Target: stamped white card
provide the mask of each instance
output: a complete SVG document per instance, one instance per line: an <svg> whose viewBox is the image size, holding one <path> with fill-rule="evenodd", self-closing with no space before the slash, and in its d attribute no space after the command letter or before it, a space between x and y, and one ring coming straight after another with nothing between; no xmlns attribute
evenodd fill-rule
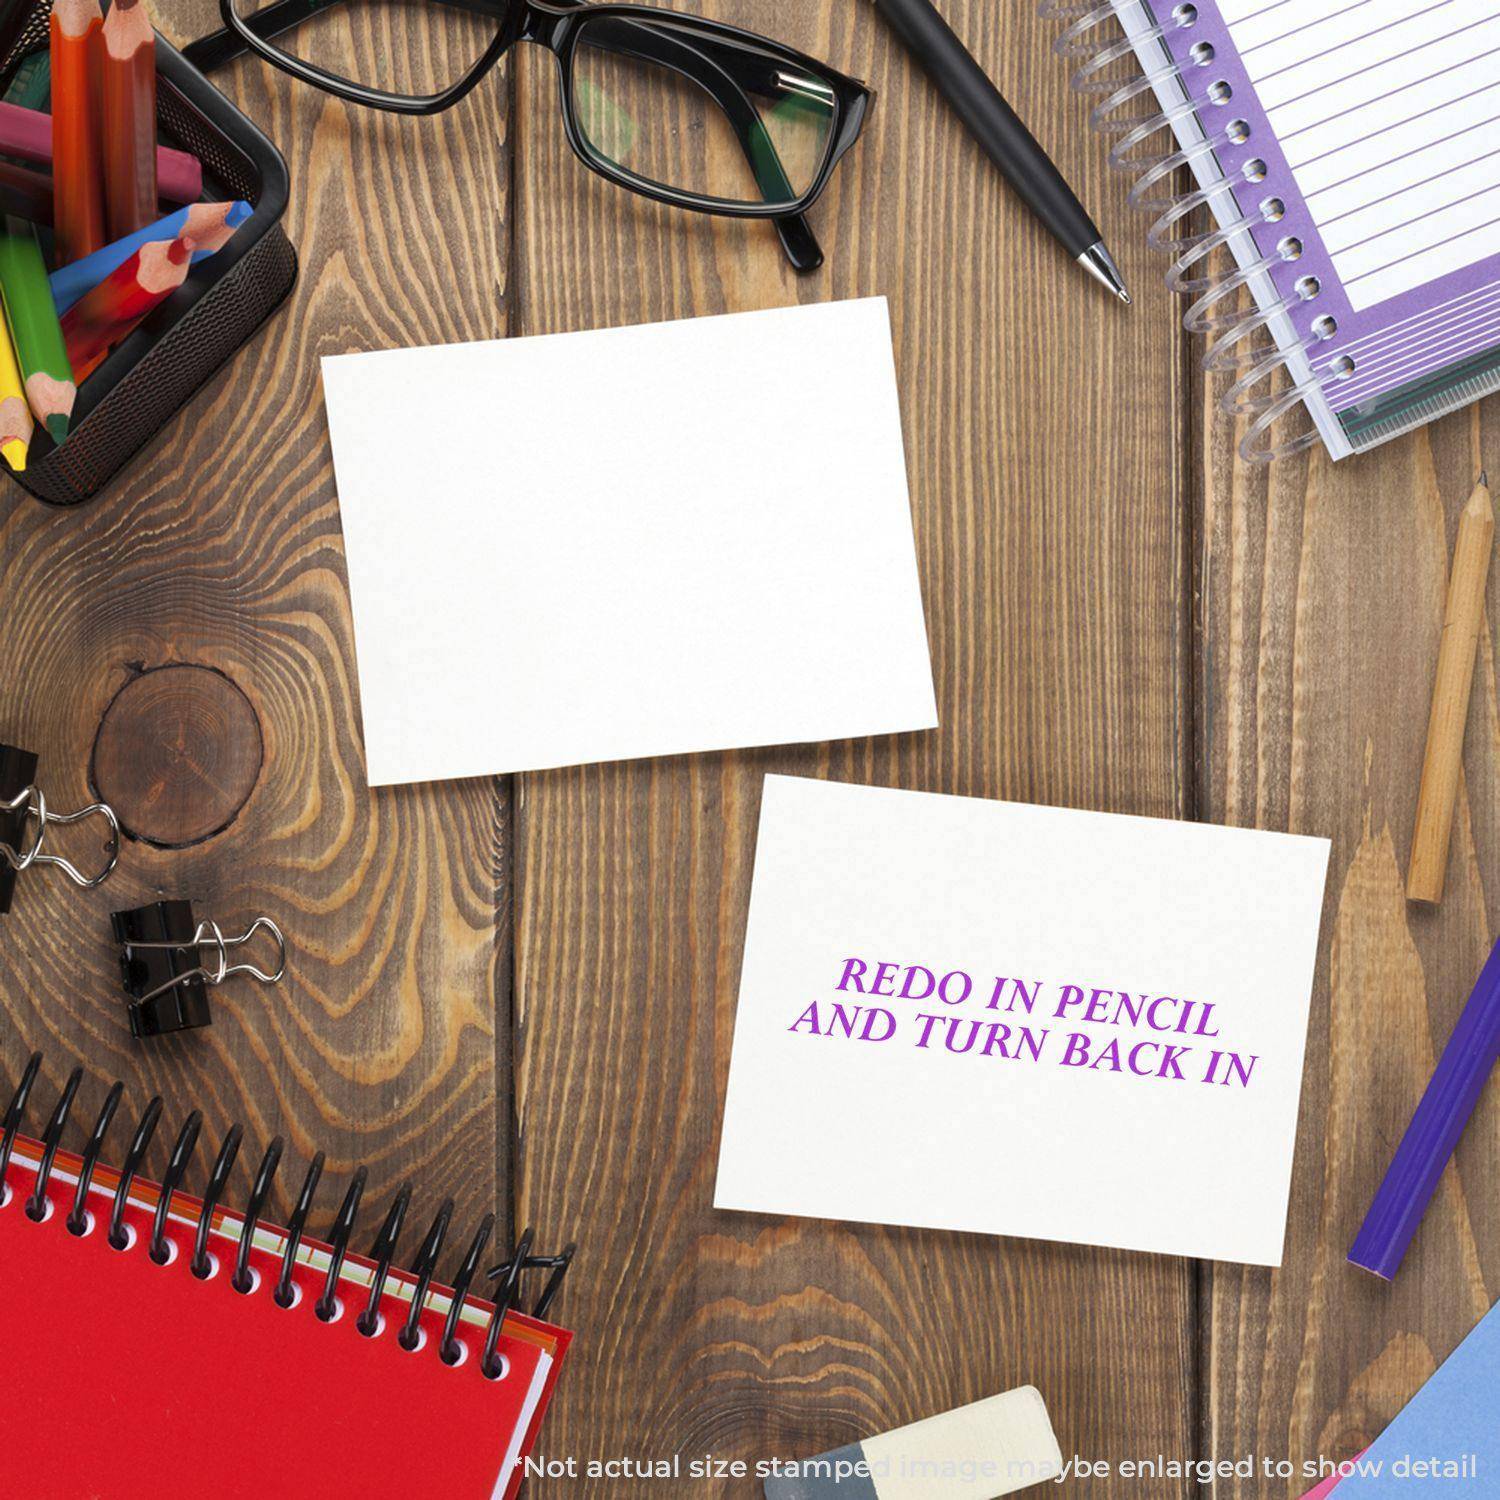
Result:
<svg viewBox="0 0 1500 1500"><path fill-rule="evenodd" d="M882 297L632 327L325 358L322 366L352 599L368 776L371 785L468 777L631 758L931 729L937 718L913 535L889 316Z"/></svg>
<svg viewBox="0 0 1500 1500"><path fill-rule="evenodd" d="M1281 1263L1314 966L1330 844L1325 839L773 776L766 777L715 1199L718 1208L1023 1236L1266 1265Z"/></svg>

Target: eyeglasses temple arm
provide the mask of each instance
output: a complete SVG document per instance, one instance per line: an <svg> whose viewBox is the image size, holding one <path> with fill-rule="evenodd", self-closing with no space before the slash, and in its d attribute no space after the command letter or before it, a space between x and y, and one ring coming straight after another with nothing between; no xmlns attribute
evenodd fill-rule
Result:
<svg viewBox="0 0 1500 1500"><path fill-rule="evenodd" d="M669 41L662 32L623 20L591 28L602 35L601 46L624 55L662 62L702 86L721 108L734 129L742 151L766 202L795 197L776 148L750 99L728 73L697 48L682 40ZM786 255L796 272L808 274L823 264L823 252L804 213L775 218L773 222ZM329 0L279 0L246 19L247 26L265 40L300 25L329 6ZM244 55L250 49L239 35L226 26L186 45L182 52L190 63L206 74ZM443 0L462 9L490 13L491 7L482 0ZM626 27L643 35L638 38L614 36Z"/></svg>

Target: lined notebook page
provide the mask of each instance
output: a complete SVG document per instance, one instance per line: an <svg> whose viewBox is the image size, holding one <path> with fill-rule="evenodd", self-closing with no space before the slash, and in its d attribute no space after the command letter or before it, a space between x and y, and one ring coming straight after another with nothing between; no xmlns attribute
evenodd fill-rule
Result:
<svg viewBox="0 0 1500 1500"><path fill-rule="evenodd" d="M1500 252L1500 0L1321 0L1220 0L1220 9L1354 309L1364 309Z"/></svg>

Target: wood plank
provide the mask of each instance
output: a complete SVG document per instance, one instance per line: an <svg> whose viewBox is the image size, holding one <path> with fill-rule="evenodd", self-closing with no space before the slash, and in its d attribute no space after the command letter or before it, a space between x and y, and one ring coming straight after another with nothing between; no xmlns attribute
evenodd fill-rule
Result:
<svg viewBox="0 0 1500 1500"><path fill-rule="evenodd" d="M1499 1207L1491 1190L1500 1160L1500 1098L1487 1094L1400 1274L1390 1286L1347 1265L1344 1257L1497 931L1494 890L1500 865L1500 713L1497 709L1495 625L1500 597L1491 579L1445 898L1437 909L1407 904L1404 887L1455 524L1482 462L1500 469L1500 401L1492 400L1369 454L1333 466L1320 451L1262 470L1236 464L1228 420L1204 417L1202 771L1207 819L1331 836L1333 851L1311 1025L1285 1263L1278 1273L1214 1266L1203 1330L1209 1386L1205 1446L1224 1457L1253 1452L1294 1461L1350 1458L1374 1438L1500 1293ZM1224 1495L1299 1495L1308 1483L1302 1478L1223 1486Z"/></svg>
<svg viewBox="0 0 1500 1500"><path fill-rule="evenodd" d="M295 295L271 325L158 438L121 484L77 512L51 511L9 487L0 506L0 553L5 595L0 731L41 754L46 788L61 807L85 800L93 744L107 709L115 706L110 764L143 840L127 842L117 876L92 894L32 873L1 933L4 1075L11 1080L32 1047L48 1051L40 1115L75 1059L90 1073L78 1109L90 1120L113 1076L126 1078L130 1110L160 1090L167 1112L147 1168L159 1173L179 1119L196 1103L209 1123L194 1182L230 1120L244 1119L247 1139L230 1198L240 1199L265 1139L283 1132L289 1146L271 1211L285 1215L312 1152L329 1153L315 1226L321 1229L355 1162L370 1164L370 1192L356 1238L362 1244L403 1179L417 1180L409 1250L441 1195L457 1197L461 1232L495 1201L508 1144L508 1029L496 1034L495 1006L510 967L504 913L509 803L491 782L370 794L365 785L344 568L317 358L355 348L496 336L506 331L507 95L499 78L441 121L404 121L344 107L261 63L239 62L218 81L287 154L294 186L287 226L303 263ZM107 913L164 895L188 895L228 929L263 911L284 925L292 950L286 983L271 991L240 983L219 991L213 1028L150 1045L128 1039ZM199 0L162 5L164 28L183 40L217 25L216 8ZM241 756L249 716L264 753ZM432 232L463 216L473 228L460 236ZM183 663L207 670L178 672L165 690L161 669Z"/></svg>
<svg viewBox="0 0 1500 1500"><path fill-rule="evenodd" d="M796 281L767 227L703 221L632 199L583 171L563 143L550 60L528 56L519 75L515 332L540 333L873 293L891 296L920 561L943 730L925 735L561 771L519 778L516 806L518 1210L550 1233L577 1233L583 1248L562 1313L582 1334L541 1443L550 1457L805 1456L1030 1380L1044 1390L1068 1453L1190 1453L1194 1440L1194 1267L1182 1261L995 1239L715 1213L710 1206L761 782L768 770L1174 816L1189 810L1186 464L1177 421L1185 394L1174 311L1128 210L1030 7L950 3L950 17L1017 100L1104 222L1140 298L1133 313L1106 302L1022 211L865 6L744 0L723 18L770 33L871 81L880 95L866 136L813 216L829 255L824 272ZM533 1481L538 1500L638 1493L628 1481ZM745 1480L675 1485L685 1495L747 1494ZM934 1136L933 1151L987 1149ZM1174 1482L1136 1492L1176 1496Z"/></svg>

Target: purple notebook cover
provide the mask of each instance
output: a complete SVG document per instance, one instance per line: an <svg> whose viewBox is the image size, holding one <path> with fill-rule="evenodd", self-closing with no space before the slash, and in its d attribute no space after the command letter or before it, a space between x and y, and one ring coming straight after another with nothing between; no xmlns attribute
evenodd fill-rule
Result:
<svg viewBox="0 0 1500 1500"><path fill-rule="evenodd" d="M1340 413L1500 345L1500 220L1491 226L1494 249L1481 259L1413 289L1357 311L1345 291L1319 229L1301 195L1285 151L1262 106L1259 93L1215 0L1199 0L1191 26L1180 25L1175 13L1185 9L1174 0L1147 0L1206 130L1211 133L1232 117L1242 119L1251 127L1243 144L1225 146L1216 153L1227 180L1240 185L1244 164L1258 158L1268 164L1265 179L1249 192L1239 185L1235 192L1243 210L1253 211L1262 198L1273 194L1285 203L1285 216L1275 224L1260 224L1251 231L1262 254L1270 255L1288 235L1300 240L1304 250L1296 260L1278 263L1271 271L1279 296L1294 296L1297 281L1309 275L1318 277L1322 288L1316 300L1296 303L1291 314L1299 336L1307 336L1316 317L1332 314L1339 328L1333 339L1316 344L1310 356L1315 372L1327 376L1324 391L1332 410ZM1311 25L1354 6L1354 0L1308 7L1295 0L1266 0L1245 18L1284 8L1287 28ZM1429 10L1451 9L1455 34L1500 14L1493 0L1429 0ZM1495 183L1500 184L1500 122L1480 133L1474 152L1494 152ZM1206 94L1210 83L1226 81L1234 91L1231 103L1217 106ZM1357 368L1344 380L1330 378L1336 360L1352 352ZM1204 43L1213 48L1212 64L1206 67L1197 61ZM1490 45L1488 31L1476 41L1476 48ZM1500 83L1500 54L1494 54L1496 80ZM1400 119L1401 104L1394 103L1393 118Z"/></svg>

